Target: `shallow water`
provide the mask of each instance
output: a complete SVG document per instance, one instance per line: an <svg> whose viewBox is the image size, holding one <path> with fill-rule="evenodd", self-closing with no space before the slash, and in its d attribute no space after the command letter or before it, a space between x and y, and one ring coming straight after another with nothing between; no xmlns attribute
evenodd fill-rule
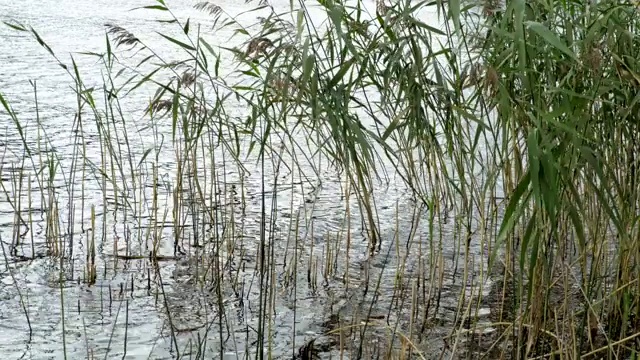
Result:
<svg viewBox="0 0 640 360"><path fill-rule="evenodd" d="M0 92L7 98L20 120L32 157L26 156L23 140L6 112L0 111L3 194L12 200L0 202L0 232L5 259L0 268L0 355L7 358L68 358L116 357L135 358L244 358L255 352L259 320L265 316L260 307L262 289L272 286L275 290L268 300L272 345L267 349L277 358L289 358L303 343L324 333L329 315L340 312L345 318L375 300L371 316L384 316L386 326L407 328L413 290L425 293L439 283L439 303L420 347L430 356L446 348L443 338L449 334L461 293L478 295L477 280L487 251L474 241L466 254L474 265L465 284L462 273L464 249L450 219L439 238L430 238L427 210L413 216L416 204L396 174L375 184L376 212L381 228L380 252L368 258L368 245L355 199L351 197L351 245L346 252L345 178L316 159L317 177L309 166L289 169L276 161L262 169L253 157L242 163L249 172L244 174L227 159L220 148L208 148L217 159L201 159L207 167L217 169L216 177L225 186L209 193L211 202L199 204L181 198L178 189L177 155L181 149L167 140L160 148L153 129L170 139L172 129L168 121L145 127L148 120L141 115L155 89L142 89L121 101L127 124L114 122L114 134L129 130L130 144L119 138L120 152L131 158L139 178L127 171L115 172L115 183L104 182L96 174L103 161L99 137L88 111L81 113L87 123L81 131L74 126L77 110L72 79L31 36L0 26ZM155 30L178 36L175 27L153 21L158 12L129 9L150 4L144 1L27 1L18 3L0 0L1 21L16 21L34 27L65 65L75 59L85 84L96 87L103 83L104 70L94 57L79 52L105 52L105 22L123 26L170 60L179 58L182 53L166 46ZM169 4L176 16L210 26L211 18L193 9L192 2L178 1ZM42 209L51 208L39 195L41 190L59 204L58 230L53 232ZM263 194L267 217L264 234L269 261L262 272L259 257ZM228 31L208 35L211 45L239 46L243 40ZM55 177L37 182L34 169L49 159L56 162ZM87 284L87 260L92 240L96 247L96 284ZM230 14L240 14L256 5L228 1L217 4ZM269 3L279 12L287 11L290 2L280 0ZM165 258L156 262L145 258L154 247ZM263 13L242 14L242 20L251 25ZM205 213L215 205L225 213L208 219ZM323 358L339 355L335 346L319 354ZM204 354L196 355L197 343L206 339ZM158 208L152 208L153 187L157 188ZM421 219L414 236L410 236L414 218ZM433 14L426 12L422 21L437 22ZM200 174L200 182L211 184L211 177ZM311 9L320 23L322 16L320 9ZM158 185L154 185L153 166L158 170ZM33 226L25 226L15 214L16 207L23 220ZM95 224L91 224L91 207L96 210ZM385 326L371 325L381 334ZM25 194L31 178L31 197ZM58 243L52 252L50 236ZM115 184L126 184L128 188L114 189ZM441 279L433 279L430 274L442 274ZM142 161L147 149L152 155ZM229 111L242 114L241 107ZM176 208L181 216L171 216ZM437 262L429 254L438 253ZM292 157L283 156L286 165ZM85 156L76 152L84 147ZM415 304L422 311L425 303Z"/></svg>

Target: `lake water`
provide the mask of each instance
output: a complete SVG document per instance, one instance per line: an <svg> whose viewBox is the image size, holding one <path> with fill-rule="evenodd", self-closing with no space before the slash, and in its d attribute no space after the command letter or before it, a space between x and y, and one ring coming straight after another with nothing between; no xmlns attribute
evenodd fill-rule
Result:
<svg viewBox="0 0 640 360"><path fill-rule="evenodd" d="M368 304L376 297L372 311L381 333L399 323L405 328L412 298L422 312L433 283L438 285L438 309L419 347L427 358L444 351L460 293L480 291L471 285L474 272L482 269L483 246L474 245L467 254L475 266L465 284L457 254L464 254L454 224L446 225L437 239L430 236L428 211L417 213L417 206L399 177L392 172L373 186L382 241L378 255L368 258L367 242L355 198L351 198L350 246L346 252L345 177L328 167L326 158L314 157L310 164L292 165L292 156L272 157L264 169L254 156L243 161L244 170L233 164L224 148L202 143L201 147L216 156L202 155L197 162L212 175L179 173L181 146L171 142L172 128L169 119L152 122L143 115L155 88L144 87L121 100L124 122L113 121L111 131L125 170L115 170L105 163L99 133L86 106L80 113L85 121L81 130L76 119L78 111L73 79L30 35L4 26L0 30L0 91L14 109L25 138L7 112L0 109L0 149L2 188L0 217L3 257L0 267L0 357L15 359L100 358L253 358L261 319L267 318L259 305L267 303L271 346L264 345L276 358L290 358L305 342L326 332L329 315L343 311L349 317L359 304ZM96 87L97 95L107 75L97 58L86 53L105 53L105 23L117 24L131 32L168 61L185 55L176 46L170 46L157 32L180 36L175 24L157 23L158 11L130 9L152 4L147 1L0 1L0 21L15 21L34 28L63 64L70 66L73 56L86 87ZM212 17L194 9L191 1L175 1L168 4L177 18L190 18L193 30L199 23L204 37L214 46L243 47L248 37L234 36L232 30L211 31ZM255 34L257 18L269 12L247 12L257 4L227 1L215 3ZM199 202L183 198L178 182L198 178L210 201ZM267 212L266 249L272 259L261 273L260 244L263 195ZM96 284L89 284L87 265L92 241L96 249ZM326 18L316 4L308 3L313 20L319 24ZM289 10L289 1L279 0L268 2L278 14ZM319 354L323 359L341 355L334 343ZM230 55L225 54L220 77L231 76ZM125 63L141 56L131 51L119 53ZM155 263L146 258L152 249L165 258ZM423 21L437 23L435 14L425 11ZM225 209L223 215L207 216L213 207ZM245 109L232 107L227 111L240 117ZM262 297L265 286L274 289L266 300ZM373 12L376 4L364 0L368 11ZM108 172L108 182L100 174L101 169ZM102 94L95 97L104 109ZM92 225L91 208L97 213ZM379 168L392 169L384 161ZM52 220L52 207L58 217Z"/></svg>

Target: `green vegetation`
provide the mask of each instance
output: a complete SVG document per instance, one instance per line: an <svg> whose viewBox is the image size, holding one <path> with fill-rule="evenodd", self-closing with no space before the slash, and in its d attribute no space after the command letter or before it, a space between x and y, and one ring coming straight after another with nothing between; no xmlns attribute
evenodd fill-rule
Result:
<svg viewBox="0 0 640 360"><path fill-rule="evenodd" d="M30 133L5 96L0 99L24 146L24 157L15 169L0 168L2 191L17 214L5 260L8 264L19 248L30 246L35 257L34 219L20 215L37 201L45 216L47 254L63 263L73 249L75 223L83 228L86 256L84 281L91 286L101 277L99 262L147 260L158 284L149 287L163 305L176 357L223 358L222 345L207 353L207 334L235 335L227 298L244 293L249 278L258 293L251 300L257 320L249 335L239 337L251 359L271 358L276 352L276 315L282 301L293 305L292 330L296 331L295 319L310 310L299 307L307 293L320 297L357 288L361 303L324 324L331 349L321 349L316 339L288 346L304 360L333 351L348 358L472 358L637 359L640 346L640 244L639 199L640 49L638 5L613 1L526 1L466 3L458 0L376 3L376 14L367 13L364 2L321 0L316 4L292 3L289 13L279 13L264 1L254 10L269 14L250 27L212 2L197 3L194 8L209 16L207 25L176 17L168 4L161 0L144 8L157 11L161 28L176 27L181 33L159 32L158 42L147 43L118 24L106 25L106 52L93 55L103 67L102 87L88 87L74 62L66 65L31 27L16 23L5 24L34 38L72 78L78 102L73 127L77 135L71 159L61 160L40 120ZM162 286L161 264L190 258L189 272L201 297L214 304L203 323L192 329L180 328L175 302ZM336 208L314 207L332 180L340 188L329 201L340 205L339 230L315 230L313 216ZM134 120L124 107L129 95L152 93L143 121ZM385 184L395 183L410 194L411 202L384 210ZM102 194L97 204L85 205L89 181L98 185ZM87 154L88 136L99 143L100 154ZM183 332L198 333L186 346L177 340ZM489 319L482 319L481 308L490 308ZM442 20L440 24L424 22L428 16ZM170 169L160 167L172 155ZM283 201L290 216L282 217ZM355 257L367 258L352 267Z"/></svg>

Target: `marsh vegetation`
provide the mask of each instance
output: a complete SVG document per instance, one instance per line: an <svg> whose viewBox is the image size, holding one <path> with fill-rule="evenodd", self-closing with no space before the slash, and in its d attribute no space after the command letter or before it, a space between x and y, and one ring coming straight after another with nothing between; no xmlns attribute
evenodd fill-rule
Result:
<svg viewBox="0 0 640 360"><path fill-rule="evenodd" d="M158 0L136 9L155 22L156 32L140 35L117 23L104 23L102 50L60 55L37 28L13 18L3 22L13 35L30 38L68 80L59 93L72 94L63 130L39 116L46 111L36 80L30 81L33 101L15 106L0 86L2 136L0 142L2 278L0 320L12 326L0 338L17 338L3 354L35 358L34 347L58 356L223 359L410 359L637 359L640 346L640 244L639 199L640 49L638 5L613 1L411 1L383 2L322 0L274 5L268 0L248 2L246 11L230 13L223 3L199 2L175 12L172 3ZM93 63L92 76L85 77L78 60ZM43 347L42 339L53 334L57 338Z"/></svg>

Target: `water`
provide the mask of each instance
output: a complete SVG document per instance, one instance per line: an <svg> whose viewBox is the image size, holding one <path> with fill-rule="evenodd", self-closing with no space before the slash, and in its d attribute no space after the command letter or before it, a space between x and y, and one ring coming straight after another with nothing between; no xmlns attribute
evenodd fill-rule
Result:
<svg viewBox="0 0 640 360"><path fill-rule="evenodd" d="M197 343L204 341L205 358L229 358L244 358L255 351L260 312L261 275L259 254L263 185L265 193L267 251L273 251L269 283L275 290L269 302L273 356L286 359L308 340L327 331L326 323L334 312L349 320L359 307L366 309L375 294L372 318L383 318L392 329L398 321L406 333L413 285L420 292L438 290L441 294L439 312L432 315L421 349L439 353L450 330L461 292L479 292L473 285L486 253L477 243L469 249L469 259L475 263L466 285L462 280L459 244L452 223L441 238L430 238L427 210L415 216L416 203L395 173L376 183L374 191L382 241L378 255L368 258L367 240L355 199L351 198L351 245L345 253L345 178L314 157L315 176L311 164L289 167L292 157L284 154L282 164L274 157L263 170L254 157L243 162L246 173L226 159L224 147L201 146L217 156L200 158L205 168L218 169L215 175L222 188L209 188L213 178L198 174L212 201L203 203L182 198L178 188L179 177L177 167L181 147L169 141L172 129L168 119L147 127L149 119L142 115L155 88L143 87L121 102L126 124L114 122L113 134L120 134L118 152L131 160L135 171L113 171L115 182L103 182L99 174L103 160L99 135L88 108L81 112L86 124L81 131L76 127L77 101L70 75L28 34L0 26L0 90L17 114L26 137L23 141L8 113L0 111L0 141L3 193L9 201L0 201L0 229L4 259L0 272L0 355L7 358L62 358L65 351L69 358L154 358L197 357ZM24 1L19 3L0 0L1 21L17 21L35 28L62 63L70 65L73 56L86 86L100 88L107 74L93 53L105 53L105 23L113 23L130 31L169 61L185 55L160 37L155 31L180 36L174 24L157 23L158 11L130 9L150 4L145 1ZM191 1L176 1L169 4L175 16L202 24L202 32L210 31L213 17L194 10ZM257 5L229 1L216 4L248 27L266 12L245 13ZM49 208L40 191L57 200L59 211L57 245L53 251L46 237L52 230L42 209ZM240 46L246 40L228 30L203 34L213 45ZM96 246L96 282L89 285L87 266L92 240ZM36 167L54 163L56 176L48 181L37 181ZM277 14L289 10L289 1L270 1ZM206 214L217 204L225 213L208 220ZM315 4L310 10L316 24L325 18ZM322 358L338 354L335 343L319 354ZM222 270L225 282L211 281L213 269ZM145 258L154 249L164 258L156 262ZM424 12L421 21L437 23L433 13ZM131 50L120 54L133 60L142 56ZM414 236L410 236L412 220L421 219ZM428 253L434 249L440 256L435 263ZM243 108L230 108L230 113L243 115ZM158 205L153 209L154 186L157 190ZM154 165L158 173L157 187L152 174ZM234 69L223 67L222 79ZM31 157L26 156L24 142L33 152ZM91 224L91 208L96 211L95 224ZM399 287L396 277L399 273L405 274ZM378 333L387 331L379 319ZM160 147L159 133L167 138ZM376 4L366 3L371 14ZM125 128L131 141L123 141ZM25 195L31 179L31 196ZM97 95L95 100L104 105L104 99ZM382 162L380 168L392 169Z"/></svg>

